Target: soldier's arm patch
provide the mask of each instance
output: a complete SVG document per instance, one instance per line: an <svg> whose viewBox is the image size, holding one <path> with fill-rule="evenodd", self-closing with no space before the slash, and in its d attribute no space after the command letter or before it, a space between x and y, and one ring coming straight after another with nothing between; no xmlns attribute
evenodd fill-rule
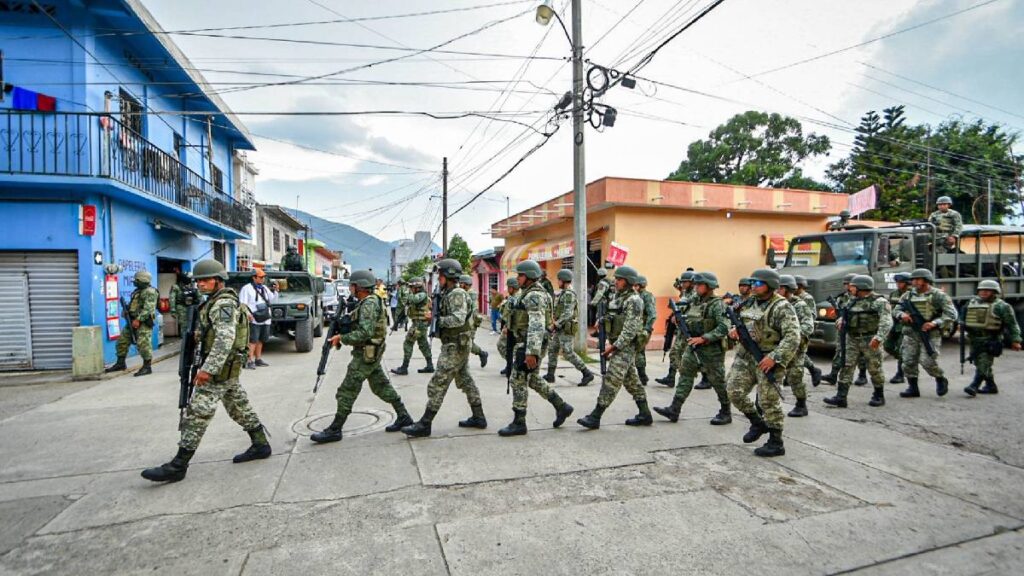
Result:
<svg viewBox="0 0 1024 576"><path fill-rule="evenodd" d="M217 312L219 320L226 322L230 322L234 320L234 315L235 309L231 306L222 306L218 308Z"/></svg>

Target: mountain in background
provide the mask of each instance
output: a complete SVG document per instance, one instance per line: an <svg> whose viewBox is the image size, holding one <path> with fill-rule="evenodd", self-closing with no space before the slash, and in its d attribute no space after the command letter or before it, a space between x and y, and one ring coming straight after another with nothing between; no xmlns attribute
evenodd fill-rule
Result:
<svg viewBox="0 0 1024 576"><path fill-rule="evenodd" d="M345 262L351 265L353 269L373 268L375 272L385 277L390 267L390 251L399 241L390 242L381 240L354 227L341 223L329 221L303 211L282 207L297 219L312 228L312 238L324 242L330 250L343 252ZM440 247L433 243L434 252L440 252Z"/></svg>

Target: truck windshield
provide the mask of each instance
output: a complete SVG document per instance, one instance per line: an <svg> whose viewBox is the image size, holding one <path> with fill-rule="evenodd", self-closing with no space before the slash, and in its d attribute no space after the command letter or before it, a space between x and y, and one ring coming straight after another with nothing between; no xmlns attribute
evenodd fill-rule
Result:
<svg viewBox="0 0 1024 576"><path fill-rule="evenodd" d="M272 277L268 280L276 282L281 293L307 293L312 291L310 278L306 276L290 276L286 277Z"/></svg>
<svg viewBox="0 0 1024 576"><path fill-rule="evenodd" d="M802 237L797 239L791 244L786 263L786 267L801 267L847 265L868 265L874 240L874 235L857 235L843 234L834 236L808 237Z"/></svg>

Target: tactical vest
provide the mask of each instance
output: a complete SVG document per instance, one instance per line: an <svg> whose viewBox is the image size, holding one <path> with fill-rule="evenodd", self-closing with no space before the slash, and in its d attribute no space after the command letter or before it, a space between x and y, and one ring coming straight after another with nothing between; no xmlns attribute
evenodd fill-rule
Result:
<svg viewBox="0 0 1024 576"><path fill-rule="evenodd" d="M708 317L708 312L712 303L720 299L717 295L706 300L699 298L690 303L686 310L684 317L688 331L695 337L700 336L714 329L716 323L714 318Z"/></svg>
<svg viewBox="0 0 1024 576"><path fill-rule="evenodd" d="M385 341L387 330L387 317L383 300L375 294L371 294L359 302L359 303L352 315L352 319L353 325L358 325L361 315L369 312L368 306L373 306L378 308L377 320L368 343L355 345L356 348L364 346L367 344L374 345L378 345Z"/></svg>
<svg viewBox="0 0 1024 576"><path fill-rule="evenodd" d="M148 292L157 292L156 289L148 285L144 288L134 290L129 301L129 310L130 316L134 319L138 318L142 311L142 296ZM153 327L155 320L155 315L150 314L149 317L140 323L145 326ZM157 293L154 301L159 301L159 294Z"/></svg>
<svg viewBox="0 0 1024 576"><path fill-rule="evenodd" d="M605 329L607 337L610 341L614 341L618 339L623 329L626 317L625 310L625 305L628 299L633 296L640 298L638 295L629 293L627 287L627 292L623 292L621 298L618 293L612 298L608 305L605 315Z"/></svg>
<svg viewBox="0 0 1024 576"><path fill-rule="evenodd" d="M459 326L451 327L439 327L439 335L442 343L448 343L456 341L462 334L466 334L476 330L471 320L472 308L470 304L467 308L467 315ZM438 296L441 298L439 306L439 312L442 317L452 315L451 306L450 302L452 298L464 298L469 299L467 293L459 288L454 288Z"/></svg>
<svg viewBox="0 0 1024 576"><path fill-rule="evenodd" d="M951 211L944 213L938 211L932 214L932 220L935 225L938 233L949 234L954 230L955 224L955 217L953 216Z"/></svg>
<svg viewBox="0 0 1024 576"><path fill-rule="evenodd" d="M224 288L209 298L199 309L199 333L196 338L201 344L201 356L204 363L212 348L216 337L212 321L209 316L214 303L222 299L228 299L234 302L236 309L233 321L236 327L234 340L231 346L229 355L220 372L213 377L219 381L224 381L237 378L240 374L244 359L248 357L249 332L248 307L239 301L237 293L233 289Z"/></svg>
<svg viewBox="0 0 1024 576"><path fill-rule="evenodd" d="M968 304L965 316L965 323L968 329L973 329L991 331L1001 331L1003 327L1003 322L1001 318L995 314L995 304L997 301L990 302L985 302L979 299L974 299Z"/></svg>
<svg viewBox="0 0 1024 576"><path fill-rule="evenodd" d="M569 299L565 297L566 293L572 294L574 297L576 293L569 289L564 289L558 296L555 302L553 315L555 319L561 318L565 311L566 307L569 303ZM578 330L577 322L578 316L578 310L576 306L572 306L572 310L571 319L560 328L563 334L575 335Z"/></svg>
<svg viewBox="0 0 1024 576"><path fill-rule="evenodd" d="M524 341L527 336L529 325L529 314L525 304L526 296L533 292L541 292L545 295L547 295L546 291L541 284L536 283L524 289L521 289L511 307L511 313L510 328L517 340ZM550 307L546 306L543 312L545 316L545 322L550 322ZM545 302L550 301L544 298Z"/></svg>
<svg viewBox="0 0 1024 576"><path fill-rule="evenodd" d="M849 312L849 334L852 336L863 336L877 333L880 320L878 312L871 307L872 303L885 297L875 294L866 297L854 299Z"/></svg>
<svg viewBox="0 0 1024 576"><path fill-rule="evenodd" d="M940 311L935 308L932 302L934 300L930 291L923 294L919 294L915 292L911 293L909 300L917 309L926 321L934 320L939 314Z"/></svg>
<svg viewBox="0 0 1024 576"><path fill-rule="evenodd" d="M755 300L741 310L740 317L751 332L752 337L757 341L761 349L766 353L775 349L782 339L782 333L773 327L769 321L776 308L785 300L775 293L770 300L762 307L762 302Z"/></svg>
<svg viewBox="0 0 1024 576"><path fill-rule="evenodd" d="M413 298L424 292L423 291L410 295L407 301L407 316L414 321L425 321L427 312L431 307L431 300L429 295L419 304L413 303Z"/></svg>

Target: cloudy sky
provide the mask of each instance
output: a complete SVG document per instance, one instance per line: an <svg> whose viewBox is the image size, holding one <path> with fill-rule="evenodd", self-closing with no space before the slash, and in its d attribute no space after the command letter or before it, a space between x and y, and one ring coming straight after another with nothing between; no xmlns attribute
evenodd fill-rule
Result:
<svg viewBox="0 0 1024 576"><path fill-rule="evenodd" d="M259 201L298 207L389 240L411 236L415 230L436 231L440 221L440 170L442 157L449 157L451 212L503 174L552 130L551 109L571 84L570 45L558 25L540 27L533 19L536 0L357 1L353 0L145 0L146 4L167 31L314 22L319 24L210 31L172 36L258 138ZM587 181L606 176L664 178L678 165L687 146L732 115L753 108L800 117L806 130L829 135L834 141L833 156L809 168L818 176L826 163L848 152L859 117L866 111L904 103L912 121L936 124L949 117L983 118L1016 131L1024 127L1024 77L1018 69L1024 55L1024 0L728 0L661 50L639 75L663 84L641 80L634 91L618 86L599 99L620 112L615 127L586 132ZM587 59L602 66L626 69L705 7L711 0L583 0L583 36ZM505 216L506 202L514 213L572 188L571 126L566 120L554 136L500 183L450 220L450 232L462 234L476 250L502 243L485 233L491 223ZM372 112L404 113L315 116L245 115L257 112ZM410 111L450 116L479 112L487 116L436 120ZM570 0L552 0L568 22ZM453 40L436 51L415 52ZM392 17L441 10L443 14Z"/></svg>

